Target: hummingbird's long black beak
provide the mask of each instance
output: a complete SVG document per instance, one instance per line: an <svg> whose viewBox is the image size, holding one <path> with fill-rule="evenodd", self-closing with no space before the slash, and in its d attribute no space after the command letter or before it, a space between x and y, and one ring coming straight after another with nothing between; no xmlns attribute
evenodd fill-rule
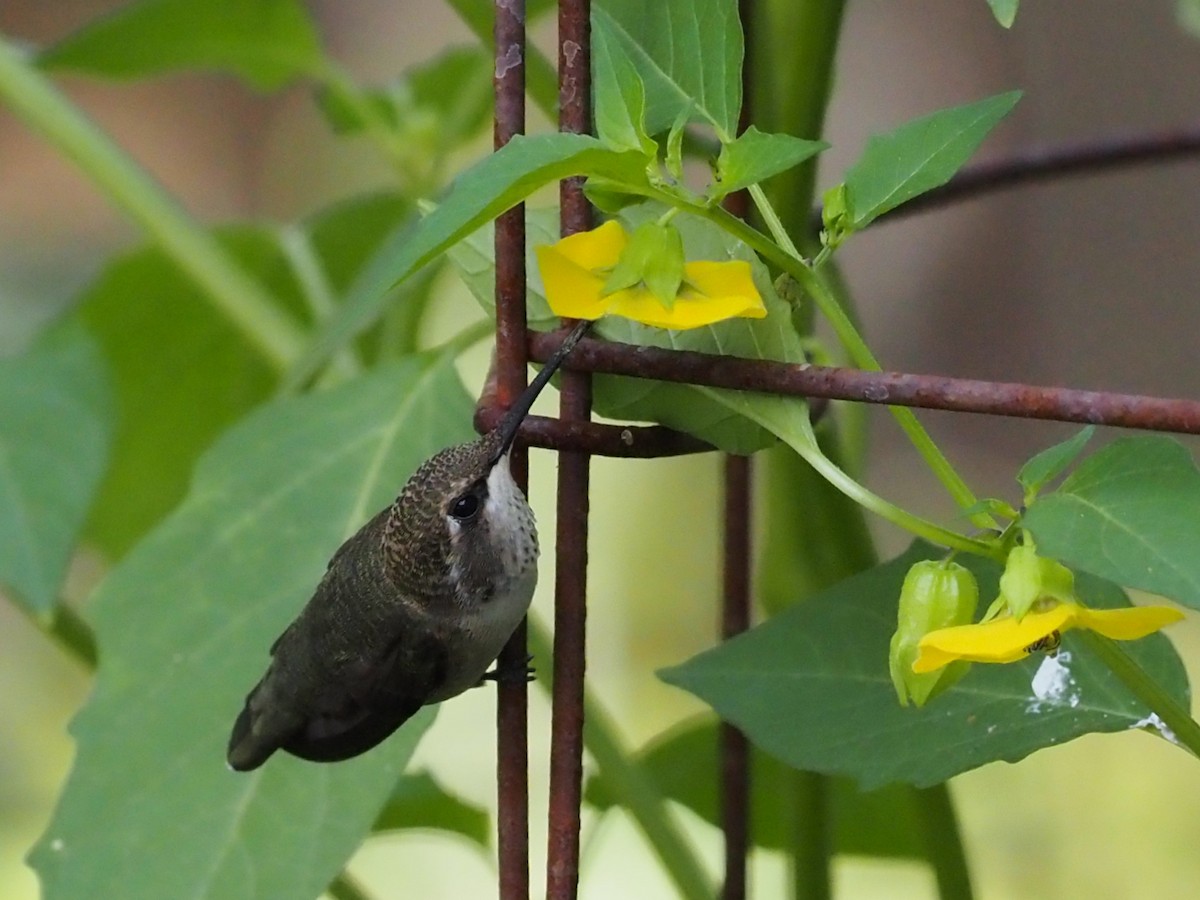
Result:
<svg viewBox="0 0 1200 900"><path fill-rule="evenodd" d="M508 411L499 426L500 442L490 461L493 466L508 453L522 423L541 391L551 378L563 360L568 355L592 324L591 320L581 320L574 327L554 354L546 363Z"/></svg>

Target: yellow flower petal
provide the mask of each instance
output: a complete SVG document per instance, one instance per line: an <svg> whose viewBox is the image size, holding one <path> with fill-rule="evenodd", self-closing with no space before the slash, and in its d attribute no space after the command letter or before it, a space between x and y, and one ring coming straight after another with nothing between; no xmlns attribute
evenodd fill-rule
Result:
<svg viewBox="0 0 1200 900"><path fill-rule="evenodd" d="M924 635L919 642L919 654L912 667L915 673L931 672L956 660L1001 663L1017 661L1028 655L1026 649L1056 631L1064 631L1074 628L1088 628L1113 639L1136 640L1184 618L1180 611L1162 606L1096 610L1072 603L1059 603L1047 609L1031 611L1019 621L1011 616L1003 616L983 623L936 630Z"/></svg>
<svg viewBox="0 0 1200 900"><path fill-rule="evenodd" d="M600 318L609 308L610 298L602 296L604 279L590 270L580 266L558 251L558 245L535 247L546 296L552 311L559 317L594 320Z"/></svg>
<svg viewBox="0 0 1200 900"><path fill-rule="evenodd" d="M1060 604L1045 611L1031 611L1019 621L1009 615L981 624L958 626L933 631L923 636L919 643L919 655L913 664L913 672L920 673L933 671L957 659L996 663L1004 663L1016 661L1028 655L1025 648L1056 631L1066 629L1074 616L1073 604Z"/></svg>
<svg viewBox="0 0 1200 900"><path fill-rule="evenodd" d="M604 288L609 270L616 265L628 243L628 236L618 222L610 221L596 229L571 235L553 245L534 247L546 294L552 312L562 317L593 320L610 313L659 328L679 330L700 327L737 316L760 318L766 316L766 309L753 281L749 263L740 260L720 262L705 261L686 263L684 267L684 283L671 308L667 308L642 284L605 295Z"/></svg>
<svg viewBox="0 0 1200 900"><path fill-rule="evenodd" d="M534 248L547 299L552 311L560 317L593 320L598 319L609 310L611 298L603 296L605 277L602 271L615 265L628 242L625 232L617 222L610 221L596 229L571 235L552 245L539 245Z"/></svg>
<svg viewBox="0 0 1200 900"><path fill-rule="evenodd" d="M1135 640L1146 636L1168 625L1184 619L1184 614L1177 609L1160 606L1147 606L1104 610L1081 608L1077 616L1079 627L1085 627L1112 639L1119 640Z"/></svg>
<svg viewBox="0 0 1200 900"><path fill-rule="evenodd" d="M628 243L628 236L620 224L616 220L611 220L591 231L579 232L562 239L550 247L578 266L589 270L607 269L615 266Z"/></svg>

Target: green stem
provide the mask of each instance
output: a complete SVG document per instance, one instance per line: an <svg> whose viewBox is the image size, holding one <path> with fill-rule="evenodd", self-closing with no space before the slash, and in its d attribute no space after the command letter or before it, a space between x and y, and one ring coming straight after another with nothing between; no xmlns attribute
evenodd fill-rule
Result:
<svg viewBox="0 0 1200 900"><path fill-rule="evenodd" d="M1168 693L1113 641L1093 631L1082 629L1077 632L1088 647L1125 685L1140 700L1150 709L1173 734L1175 742L1187 748L1196 756L1200 756L1200 724L1193 719L1189 711Z"/></svg>
<svg viewBox="0 0 1200 900"><path fill-rule="evenodd" d="M801 442L789 442L790 446L835 487L860 505L892 523L934 543L973 554L1003 560L999 549L989 542L968 537L924 519L878 496L852 478L821 452L815 442L806 445Z"/></svg>
<svg viewBox="0 0 1200 900"><path fill-rule="evenodd" d="M273 297L239 267L214 238L182 209L179 204L120 148L46 79L13 44L0 36L0 99L32 129L40 133L61 153L76 164L109 199L125 212L178 266L199 284L218 311L281 372L299 354L305 338L296 323L281 312Z"/></svg>
<svg viewBox="0 0 1200 900"><path fill-rule="evenodd" d="M812 297L830 324L855 365L867 371L882 371L881 366L846 313L818 274L806 264L784 232L781 236L782 246L723 209L685 201L690 211L718 225L741 240L780 269L795 278ZM934 442L911 410L906 408L889 406L891 412L918 451L958 504L965 509L974 506L977 501L975 495ZM978 514L971 519L980 527L992 527L993 523L986 514ZM659 198L677 204L680 198L672 196ZM756 200L767 201L760 191L757 196L752 192Z"/></svg>
<svg viewBox="0 0 1200 900"><path fill-rule="evenodd" d="M326 893L335 900L369 900L370 896L347 871L343 871L327 886Z"/></svg>
<svg viewBox="0 0 1200 900"><path fill-rule="evenodd" d="M925 855L933 867L942 900L970 900L973 896L969 870L953 803L947 786L943 784L927 789L913 789L924 842Z"/></svg>
<svg viewBox="0 0 1200 900"><path fill-rule="evenodd" d="M823 136L844 7L844 0L761 0L755 6L751 35L753 46L749 57L752 65L751 108L755 122L767 132L786 132L801 138L816 140ZM793 235L807 235L809 213L813 204L818 158L814 157L770 180L771 194L784 212L784 222Z"/></svg>
<svg viewBox="0 0 1200 900"><path fill-rule="evenodd" d="M635 762L619 738L612 718L594 695L585 691L584 707L585 711L584 740L586 748L620 803L636 820L675 886L679 896L693 900L711 900L714 890L692 846L687 842L670 814L654 780ZM530 653L538 660L537 684L548 694L552 693L553 675L547 664L554 657L548 628L533 615L528 622L528 640Z"/></svg>
<svg viewBox="0 0 1200 900"><path fill-rule="evenodd" d="M299 227L289 226L280 231L280 246L295 276L303 298L308 307L314 322L321 323L336 311L335 292L307 233ZM355 353L353 343L340 347L334 358L336 369L340 375L360 373L362 365Z"/></svg>
<svg viewBox="0 0 1200 900"><path fill-rule="evenodd" d="M790 859L791 897L795 900L828 900L832 896L831 863L835 850L832 824L833 802L831 779L818 773L792 770L793 802L789 806L792 822L792 845Z"/></svg>
<svg viewBox="0 0 1200 900"><path fill-rule="evenodd" d="M947 547L999 560L1003 559L1001 548L994 543L968 537L917 516L877 495L851 477L822 451L809 421L804 419L802 432L798 434L781 435L794 450L833 486L858 504L894 524L930 541ZM770 429L772 422L758 420L763 427Z"/></svg>

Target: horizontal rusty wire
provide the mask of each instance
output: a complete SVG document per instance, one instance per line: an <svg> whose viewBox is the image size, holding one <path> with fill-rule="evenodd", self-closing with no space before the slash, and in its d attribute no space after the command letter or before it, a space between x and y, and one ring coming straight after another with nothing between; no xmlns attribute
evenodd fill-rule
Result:
<svg viewBox="0 0 1200 900"><path fill-rule="evenodd" d="M647 347L583 338L563 364L564 368L763 393L1061 421L1200 435L1200 401L915 374L863 370L721 356L699 352ZM564 338L564 333L529 333L530 359L545 362Z"/></svg>

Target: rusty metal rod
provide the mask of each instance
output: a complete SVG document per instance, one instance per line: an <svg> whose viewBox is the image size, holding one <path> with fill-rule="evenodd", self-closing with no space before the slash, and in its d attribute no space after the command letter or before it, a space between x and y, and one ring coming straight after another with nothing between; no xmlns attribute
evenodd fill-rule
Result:
<svg viewBox="0 0 1200 900"><path fill-rule="evenodd" d="M750 500L751 461L749 457L726 455L723 461L724 503L721 523L723 556L721 613L718 629L722 640L727 640L746 630L750 620L750 567L751 545ZM746 736L730 722L722 721L719 726L719 771L718 775L721 823L724 840L724 877L722 885L722 900L746 900L748 889L748 857L750 841L750 751ZM745 36L742 78L743 102L739 117L738 132L743 133L751 123L751 111L753 59L757 49L754 0L738 0L739 15ZM742 189L727 196L723 204L729 212L743 219L747 219L752 207L748 191Z"/></svg>
<svg viewBox="0 0 1200 900"><path fill-rule="evenodd" d="M590 457L586 452L564 451L559 453L555 587L554 667L549 785L547 880L546 900L574 900L578 893L579 873L586 648L586 615ZM590 0L560 0L558 8L559 129L564 132L591 133ZM583 371L564 372L560 378L560 419L566 427L589 423L592 403L591 376ZM592 228L592 210L582 190L582 178L560 182L561 231L564 236Z"/></svg>
<svg viewBox="0 0 1200 900"><path fill-rule="evenodd" d="M499 897L503 900L529 900L528 720L528 688L522 679L497 680L497 776ZM519 205L496 219L495 236L497 333L496 338L497 399L508 407L522 391L527 381L525 242L525 206ZM497 150L525 129L525 0L505 0L494 3L495 64L494 69L495 118L494 123L494 146ZM525 667L527 659L526 625L522 623L499 655L497 667L511 671ZM528 493L528 455L525 448L515 447L510 457L513 476L522 491Z"/></svg>
<svg viewBox="0 0 1200 900"><path fill-rule="evenodd" d="M584 338L563 365L573 369L774 394L1050 420L1179 433L1200 434L1200 401L936 376L784 363L630 345ZM563 337L562 333L530 334L531 358L544 362Z"/></svg>
<svg viewBox="0 0 1200 900"><path fill-rule="evenodd" d="M723 593L720 629L723 640L733 637L748 629L750 622L750 490L751 458L728 455L724 458ZM741 731L727 722L722 722L719 730L721 819L725 842L725 875L722 900L744 900L747 895L747 858L750 836L749 794L750 790L749 745Z"/></svg>
<svg viewBox="0 0 1200 900"><path fill-rule="evenodd" d="M716 449L699 439L663 426L610 425L585 421L564 421L559 419L530 415L524 421L519 432L520 440L530 446L560 451L586 452L595 455L629 458L659 458L711 451ZM483 434L498 425L506 411L498 406L480 405L476 407L475 428Z"/></svg>

